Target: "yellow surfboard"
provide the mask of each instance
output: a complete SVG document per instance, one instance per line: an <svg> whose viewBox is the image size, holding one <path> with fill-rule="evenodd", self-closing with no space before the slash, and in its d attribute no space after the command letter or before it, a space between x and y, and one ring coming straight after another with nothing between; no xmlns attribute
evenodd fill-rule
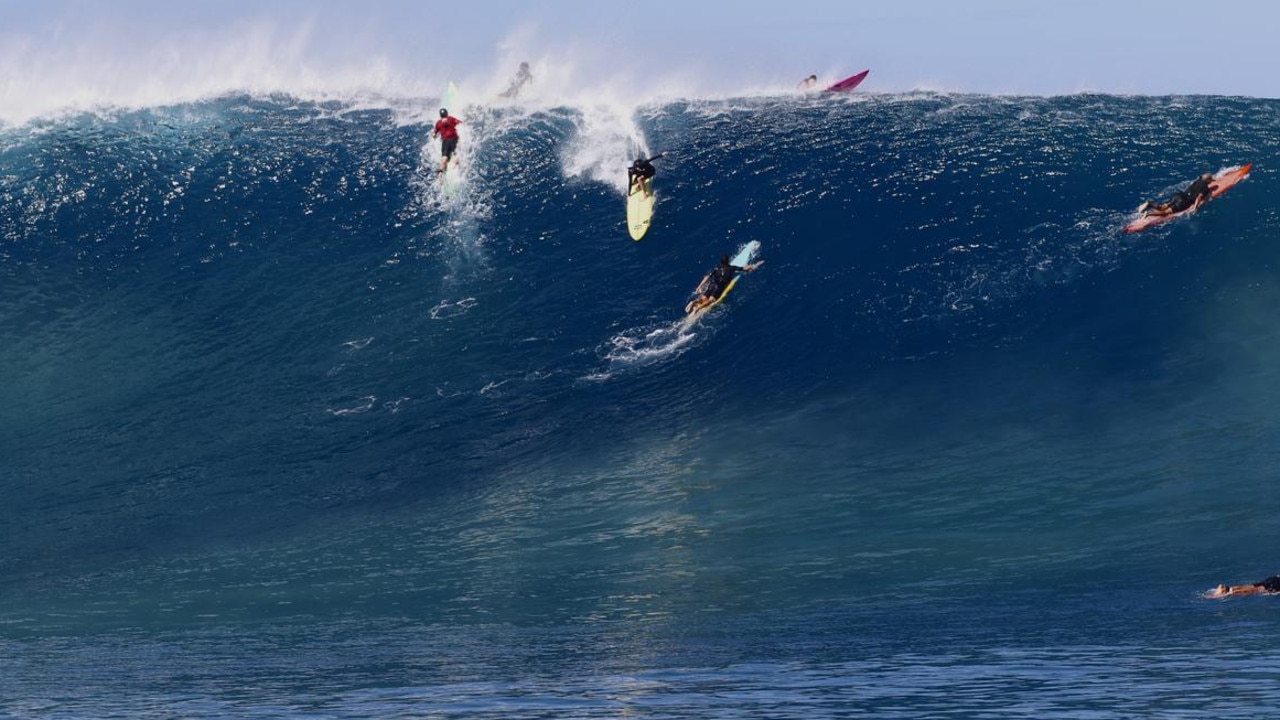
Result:
<svg viewBox="0 0 1280 720"><path fill-rule="evenodd" d="M698 309L692 311L688 311L682 325L686 328L690 327L708 313L712 308L721 303L738 282L742 275L735 275L717 297L710 303ZM751 240L740 248L730 262L733 266L744 267L750 264L759 252L761 245L758 240Z"/></svg>
<svg viewBox="0 0 1280 720"><path fill-rule="evenodd" d="M649 229L655 204L655 197L649 179L642 179L639 188L629 187L629 193L627 199L627 222L630 235L633 240L639 241Z"/></svg>

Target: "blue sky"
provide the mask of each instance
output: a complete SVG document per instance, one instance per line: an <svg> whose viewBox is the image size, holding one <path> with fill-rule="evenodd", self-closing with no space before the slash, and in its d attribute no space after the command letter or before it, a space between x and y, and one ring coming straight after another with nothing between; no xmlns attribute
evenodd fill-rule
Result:
<svg viewBox="0 0 1280 720"><path fill-rule="evenodd" d="M1233 94L1280 98L1275 51L1267 37L1280 23L1280 2L1257 0L935 0L649 1L630 3L601 0L364 0L0 0L0 113L38 112L60 104L164 101L246 85L259 89L347 89L364 86L390 94L416 94L450 79L468 78L487 87L501 84L521 58L580 86L606 83L641 96L666 91L718 96L788 88L810 72L832 80L870 67L863 92L902 92L916 89L1005 94L1055 94L1085 91L1150 94Z"/></svg>

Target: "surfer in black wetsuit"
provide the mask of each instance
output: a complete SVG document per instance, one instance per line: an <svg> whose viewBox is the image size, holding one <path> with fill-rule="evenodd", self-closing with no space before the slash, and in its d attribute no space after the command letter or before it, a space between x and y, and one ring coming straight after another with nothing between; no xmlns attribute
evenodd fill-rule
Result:
<svg viewBox="0 0 1280 720"><path fill-rule="evenodd" d="M500 94L500 97L508 99L514 99L519 93L522 87L532 80L532 75L529 66L527 62L521 62L516 75L512 81L508 89Z"/></svg>
<svg viewBox="0 0 1280 720"><path fill-rule="evenodd" d="M1174 194L1168 202L1162 203L1145 202L1138 210L1144 215L1164 216L1180 213L1189 209L1197 208L1212 197L1212 190L1213 176L1207 173L1202 175L1184 190Z"/></svg>
<svg viewBox="0 0 1280 720"><path fill-rule="evenodd" d="M1219 585L1204 596L1210 598L1220 598L1238 595L1269 594L1275 594L1280 593L1280 575L1269 577L1256 583L1241 585Z"/></svg>
<svg viewBox="0 0 1280 720"><path fill-rule="evenodd" d="M741 266L732 265L728 255L722 255L720 263L707 274L700 283L695 291L696 297L687 304L685 309L687 314L693 313L714 303L719 299L738 272L752 272L761 265L763 261Z"/></svg>
<svg viewBox="0 0 1280 720"><path fill-rule="evenodd" d="M628 195L632 194L643 187L643 182L653 177L656 173L656 169L651 162L664 156L666 152L662 152L650 158L638 157L635 161L628 169L628 185L629 183Z"/></svg>

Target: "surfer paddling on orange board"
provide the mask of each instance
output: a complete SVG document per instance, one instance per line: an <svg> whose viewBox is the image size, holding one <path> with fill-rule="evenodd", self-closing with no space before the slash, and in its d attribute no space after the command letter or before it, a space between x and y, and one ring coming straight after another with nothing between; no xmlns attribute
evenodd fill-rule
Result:
<svg viewBox="0 0 1280 720"><path fill-rule="evenodd" d="M1280 575L1275 575L1255 583L1242 585L1229 585L1221 584L1204 594L1206 598L1215 599L1236 596L1260 594L1280 594Z"/></svg>

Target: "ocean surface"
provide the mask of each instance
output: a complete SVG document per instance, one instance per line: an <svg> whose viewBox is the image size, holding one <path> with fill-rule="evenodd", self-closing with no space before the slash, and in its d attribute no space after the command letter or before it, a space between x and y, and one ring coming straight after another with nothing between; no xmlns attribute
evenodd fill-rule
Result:
<svg viewBox="0 0 1280 720"><path fill-rule="evenodd" d="M916 94L692 99L639 106L469 104L461 108L464 192L445 199L436 182L435 99L388 102L235 95L179 105L66 113L0 129L0 718L1205 718L1280 706L1280 598L1203 599L1206 588L1280 573L1280 101L1223 97L1003 97ZM1248 162L1253 176L1191 216L1133 236L1119 233L1141 201L1166 196L1202 174ZM765 263L699 324L682 327L682 305L716 259L755 239ZM659 152L654 224L641 243L627 238L624 168L636 154Z"/></svg>

